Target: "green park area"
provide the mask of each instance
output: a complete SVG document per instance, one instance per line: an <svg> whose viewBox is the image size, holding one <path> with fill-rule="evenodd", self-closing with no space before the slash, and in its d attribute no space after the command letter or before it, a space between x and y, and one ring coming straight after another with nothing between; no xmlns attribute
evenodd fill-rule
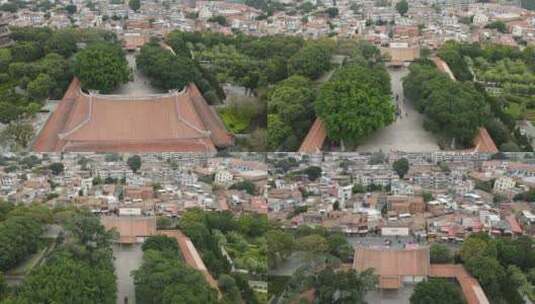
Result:
<svg viewBox="0 0 535 304"><path fill-rule="evenodd" d="M130 71L117 38L114 34L103 30L70 28L55 30L47 28L24 28L11 28L11 36L15 43L9 47L0 49L0 122L7 125L0 135L0 141L5 145L23 149L27 147L35 134L30 120L43 108L46 99L61 99L74 74L79 78L86 89L95 89L106 93L130 78Z"/></svg>
<svg viewBox="0 0 535 304"><path fill-rule="evenodd" d="M116 303L116 279L112 259L111 241L115 234L106 232L97 217L86 211L59 207L50 209L41 205L19 206L0 201L0 236L3 240L0 244L0 271L6 273L6 278L19 276L14 286L7 285L3 274L0 278L0 304L21 303L69 303L74 299L86 303ZM52 224L60 228L58 235L52 239L48 239L45 233L46 227Z"/></svg>
<svg viewBox="0 0 535 304"><path fill-rule="evenodd" d="M484 125L501 152L517 152L533 150L527 137L521 134L517 127L517 121L525 119L532 121L535 116L535 101L534 97L535 87L535 49L532 45L522 48L489 43L460 43L452 41L448 41L438 50L437 55L448 64L456 79L456 85L443 78L442 80L452 87L442 91L436 83L441 76L431 70L426 72L422 71L425 62L416 62L411 69L411 73L404 82L405 91L408 95L413 94L408 98L417 100L424 112L428 112L427 117L437 117L429 122L428 128L435 129L440 126L445 133L456 132L448 135L456 139L461 143L468 144L475 133L474 128ZM466 115L473 115L472 119L465 117L465 124L457 119ZM448 112L457 114L448 117ZM459 94L450 94L456 90ZM448 121L453 123L450 128ZM429 72L437 76L431 76Z"/></svg>
<svg viewBox="0 0 535 304"><path fill-rule="evenodd" d="M224 298L227 298L228 303L265 303L265 293L251 287L250 281L265 281L267 274L267 243L265 235L268 228L267 215L245 214L236 216L229 212L207 212L194 208L183 214L179 222L178 226L185 234L189 236L200 254L209 271L219 283L223 293Z"/></svg>

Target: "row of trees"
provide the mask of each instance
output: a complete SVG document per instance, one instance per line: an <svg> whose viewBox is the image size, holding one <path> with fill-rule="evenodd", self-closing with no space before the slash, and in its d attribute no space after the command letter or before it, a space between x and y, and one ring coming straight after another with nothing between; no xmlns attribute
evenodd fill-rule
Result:
<svg viewBox="0 0 535 304"><path fill-rule="evenodd" d="M152 85L163 90L177 89L181 90L190 83L195 83L199 88L209 103L216 103L225 96L218 84L210 77L205 77L206 73L195 61L190 58L191 55L187 52L180 52L175 56L169 51L161 47L155 39L141 47L140 53L136 58L136 63L141 72L148 76Z"/></svg>
<svg viewBox="0 0 535 304"><path fill-rule="evenodd" d="M272 84L287 78L294 74L301 75L311 78L316 78L330 68L330 55L333 50L333 43L327 40L322 40L306 42L300 37L293 37L280 35L257 37L240 34L228 36L210 32L186 32L174 31L168 35L166 42L173 48L176 53L188 54L193 53L196 60L209 63L208 69L217 74L219 81L228 81L239 84L251 89Z"/></svg>
<svg viewBox="0 0 535 304"><path fill-rule="evenodd" d="M170 45L177 54L190 57L193 53L193 58L204 66L211 74L216 75L218 81L234 83L245 87L253 92L258 88L272 84L287 78L292 75L300 75L312 78L317 78L330 67L330 56L333 49L331 41L323 40L305 42L302 38L279 35L260 37L248 36L241 34L229 36L208 32L186 32L174 31L167 36L166 43Z"/></svg>
<svg viewBox="0 0 535 304"><path fill-rule="evenodd" d="M469 69L469 66L466 64L465 57L468 57L474 60L479 57L484 59L489 62L494 63L504 59L516 60L518 59L522 60L533 69L535 66L535 58L532 56L535 51L535 47L531 46L525 48L521 51L519 48L511 46L499 44L488 44L483 46L477 43L461 43L451 40L443 44L437 53L440 58L447 62L457 80L462 81L469 81L473 79L473 76Z"/></svg>
<svg viewBox="0 0 535 304"><path fill-rule="evenodd" d="M520 237L517 239L511 239L501 238L495 239L485 234L475 234L466 239L459 252L461 260L464 262L465 267L480 283L486 294L492 302L499 303L524 303L523 297L527 296L532 299L534 295L535 271L535 251L533 247L533 240L526 236Z"/></svg>
<svg viewBox="0 0 535 304"><path fill-rule="evenodd" d="M409 67L410 73L403 81L403 86L405 94L415 105L419 112L424 113L427 118L424 126L429 130L442 135L456 143L465 146L470 146L478 128L486 122L490 115L490 108L483 96L471 83L454 82L444 73L439 72L431 61L424 60L413 64Z"/></svg>

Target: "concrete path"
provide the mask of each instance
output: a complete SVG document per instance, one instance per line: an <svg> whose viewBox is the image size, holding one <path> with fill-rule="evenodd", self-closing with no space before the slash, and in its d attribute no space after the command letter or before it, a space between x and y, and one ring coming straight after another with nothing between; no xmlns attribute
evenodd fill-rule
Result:
<svg viewBox="0 0 535 304"><path fill-rule="evenodd" d="M390 125L372 134L357 147L356 151L361 152L370 152L381 151L385 152L392 151L421 152L438 151L439 147L436 139L433 134L424 130L423 126L424 116L416 111L410 102L404 100L402 84L401 79L409 73L407 68L389 69L392 85L393 96L399 95L399 104L402 115L397 120Z"/></svg>
<svg viewBox="0 0 535 304"><path fill-rule="evenodd" d="M133 74L133 80L130 81L120 86L110 94L125 95L145 95L159 93L166 93L162 91L155 88L150 85L150 80L146 77L138 70L136 66L135 57L138 53L127 53L126 58L131 69Z"/></svg>
<svg viewBox="0 0 535 304"><path fill-rule="evenodd" d="M128 298L128 304L135 304L135 288L133 278L131 272L138 269L141 266L143 255L141 248L141 244L123 245L115 244L112 246L114 257L114 264L117 277L117 304L124 304L125 298Z"/></svg>

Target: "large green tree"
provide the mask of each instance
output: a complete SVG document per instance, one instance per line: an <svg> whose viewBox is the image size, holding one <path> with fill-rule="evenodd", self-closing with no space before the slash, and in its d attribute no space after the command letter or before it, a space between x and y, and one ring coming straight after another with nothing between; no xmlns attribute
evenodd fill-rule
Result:
<svg viewBox="0 0 535 304"><path fill-rule="evenodd" d="M44 46L45 53L56 53L68 58L77 51L77 45L78 39L77 35L74 30L70 29L61 29L53 32L51 36L46 42Z"/></svg>
<svg viewBox="0 0 535 304"><path fill-rule="evenodd" d="M272 151L276 151L280 147L281 143L285 141L292 133L292 128L282 120L278 114L268 114L268 123L267 140L267 144L271 152Z"/></svg>
<svg viewBox="0 0 535 304"><path fill-rule="evenodd" d="M21 121L14 121L7 125L0 133L0 141L6 145L12 143L18 146L23 148L27 148L30 142L34 135L34 131L33 127L30 123L26 123Z"/></svg>
<svg viewBox="0 0 535 304"><path fill-rule="evenodd" d="M145 240L142 246L143 251L151 250L155 250L177 257L180 255L178 244L175 238L170 237L162 235L163 236L152 236Z"/></svg>
<svg viewBox="0 0 535 304"><path fill-rule="evenodd" d="M139 0L129 0L129 6L132 10L137 12L140 9L141 5L141 1Z"/></svg>
<svg viewBox="0 0 535 304"><path fill-rule="evenodd" d="M39 74L36 78L28 83L27 88L28 93L31 98L37 101L43 101L48 97L51 90L55 85L52 78L46 74Z"/></svg>
<svg viewBox="0 0 535 304"><path fill-rule="evenodd" d="M409 163L408 159L404 158L400 158L394 162L392 166L394 170L398 175L401 179L402 178L406 175L409 170Z"/></svg>
<svg viewBox="0 0 535 304"><path fill-rule="evenodd" d="M472 84L457 82L449 79L447 75L438 71L432 63L424 62L410 65L410 73L403 81L403 85L406 95L411 101L415 103L417 109L425 114L427 119L424 126L428 129L436 133L441 134L462 146L470 146L479 127L484 125L490 116L490 108L483 96Z"/></svg>
<svg viewBox="0 0 535 304"><path fill-rule="evenodd" d="M355 64L350 64L336 73L330 81L323 85L315 102L316 113L326 125L329 138L333 140L342 140L348 142L355 142L394 121L394 107L390 95L390 87L389 78L384 69L379 66L373 69Z"/></svg>
<svg viewBox="0 0 535 304"><path fill-rule="evenodd" d="M104 93L108 93L119 85L128 81L130 76L130 70L123 52L120 46L116 44L106 43L98 43L90 45L76 54L74 62L74 74L80 79L82 86L86 89L98 90Z"/></svg>
<svg viewBox="0 0 535 304"><path fill-rule="evenodd" d="M313 104L316 92L313 88L311 81L304 77L295 75L279 83L271 90L267 93L268 111L268 140L270 148L275 150L281 147L291 151L297 148L296 144L305 136L305 132L310 128L314 114Z"/></svg>
<svg viewBox="0 0 535 304"><path fill-rule="evenodd" d="M131 170L135 173L140 169L142 164L141 157L138 155L133 155L127 159L127 163Z"/></svg>
<svg viewBox="0 0 535 304"><path fill-rule="evenodd" d="M295 74L307 77L311 79L315 79L318 78L331 67L330 63L330 59L332 52L332 47L327 42L324 41L320 42L310 43L306 45L298 52L290 58L289 67L290 74Z"/></svg>
<svg viewBox="0 0 535 304"><path fill-rule="evenodd" d="M407 0L402 0L398 2L397 2L395 6L395 7L399 14L403 16L408 12L409 6Z"/></svg>
<svg viewBox="0 0 535 304"><path fill-rule="evenodd" d="M137 65L140 70L151 79L151 83L156 87L167 90L172 89L182 89L191 82L197 82L200 78L200 73L195 64L185 53L178 52L176 56L167 50L162 48L156 42L152 42L143 46L136 60Z"/></svg>

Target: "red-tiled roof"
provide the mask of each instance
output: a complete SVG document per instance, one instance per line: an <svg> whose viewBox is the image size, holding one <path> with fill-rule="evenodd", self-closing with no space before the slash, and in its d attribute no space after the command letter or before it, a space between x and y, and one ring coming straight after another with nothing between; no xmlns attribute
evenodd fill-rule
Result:
<svg viewBox="0 0 535 304"><path fill-rule="evenodd" d="M456 278L463 292L465 298L468 304L490 304L478 281L474 278L466 271L462 265L454 264L433 264L430 266L429 277L452 278Z"/></svg>
<svg viewBox="0 0 535 304"><path fill-rule="evenodd" d="M62 100L58 105L54 113L50 116L33 145L33 150L40 152L46 152L57 151L57 146L59 140L57 136L63 129L70 117L69 114L75 104L78 93L79 95L80 85L80 81L75 77L71 82Z"/></svg>
<svg viewBox="0 0 535 304"><path fill-rule="evenodd" d="M494 142L490 136L486 128L482 127L480 127L476 136L473 141L474 147L474 151L472 152L487 153L496 153L499 151Z"/></svg>
<svg viewBox="0 0 535 304"><path fill-rule="evenodd" d="M194 84L190 84L187 88L187 91L194 107L199 116L207 129L211 132L211 137L215 145L219 147L227 147L233 144L233 138L231 134L227 132L224 125L222 121L214 109L208 105L206 101L198 89Z"/></svg>
<svg viewBox="0 0 535 304"><path fill-rule="evenodd" d="M380 288L400 288L402 276L420 276L424 277L428 275L430 259L428 247L418 247L420 248L404 249L374 248L359 248L355 251L354 268L358 271L363 271L372 268L379 277L379 284Z"/></svg>
<svg viewBox="0 0 535 304"><path fill-rule="evenodd" d="M156 222L154 218L146 217L126 217L108 216L104 216L100 218L102 224L106 230L116 229L119 234L119 243L133 243L137 242L137 237L146 237L154 235L156 231Z"/></svg>
<svg viewBox="0 0 535 304"><path fill-rule="evenodd" d="M180 152L214 152L216 146L228 146L232 144L232 136L228 134L216 113L212 111L194 84L190 84L183 92L142 96L84 94L80 88L80 83L75 77L64 97L43 128L35 142L33 149L40 152L79 151L159 152L175 151Z"/></svg>
<svg viewBox="0 0 535 304"><path fill-rule="evenodd" d="M324 142L327 136L327 132L323 122L317 117L314 122L301 145L298 152L305 153L317 153L321 151Z"/></svg>
<svg viewBox="0 0 535 304"><path fill-rule="evenodd" d="M200 255L190 239L179 230L159 230L158 232L163 235L170 237L175 238L180 248L181 254L188 265L202 273L210 286L218 291L219 298L221 294L218 288L218 283L212 276L207 269Z"/></svg>
<svg viewBox="0 0 535 304"><path fill-rule="evenodd" d="M447 74L451 79L455 81L456 79L449 67L447 63L440 58L438 57L433 57L432 60L435 64L439 70Z"/></svg>
<svg viewBox="0 0 535 304"><path fill-rule="evenodd" d="M511 227L512 232L515 234L522 234L523 231L519 224L514 215L509 215L505 217L507 221Z"/></svg>

